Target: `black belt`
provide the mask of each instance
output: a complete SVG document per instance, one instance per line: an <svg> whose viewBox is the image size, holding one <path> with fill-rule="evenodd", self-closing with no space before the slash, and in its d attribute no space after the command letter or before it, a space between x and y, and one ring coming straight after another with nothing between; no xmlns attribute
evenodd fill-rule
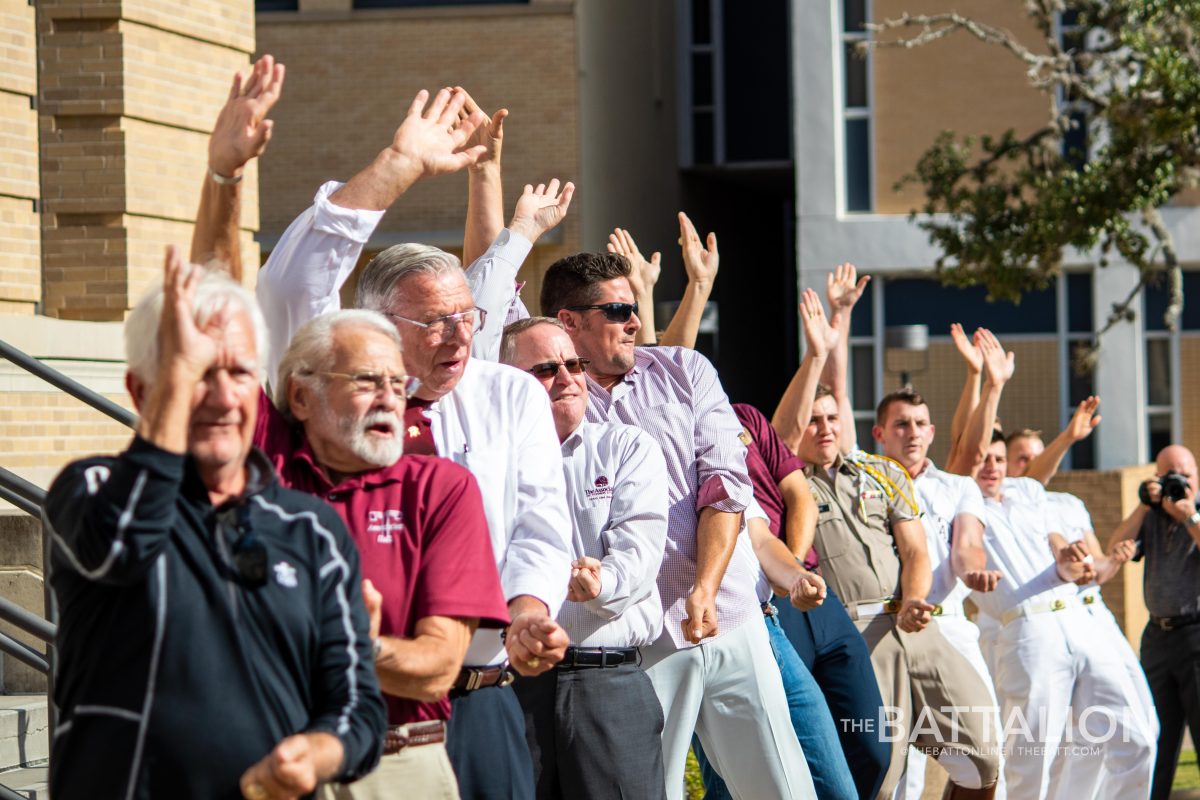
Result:
<svg viewBox="0 0 1200 800"><path fill-rule="evenodd" d="M1194 624L1200 623L1200 613L1191 613L1187 614L1167 617L1162 617L1150 615L1150 622L1164 631L1169 631L1178 628Z"/></svg>
<svg viewBox="0 0 1200 800"><path fill-rule="evenodd" d="M555 666L557 670L571 670L585 668L613 668L628 664L636 664L640 662L640 650L635 647L617 648L604 647L594 648L568 647L562 661Z"/></svg>

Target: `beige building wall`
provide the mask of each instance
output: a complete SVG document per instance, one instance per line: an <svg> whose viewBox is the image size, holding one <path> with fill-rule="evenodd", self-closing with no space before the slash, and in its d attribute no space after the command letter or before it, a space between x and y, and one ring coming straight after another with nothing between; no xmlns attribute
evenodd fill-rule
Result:
<svg viewBox="0 0 1200 800"><path fill-rule="evenodd" d="M38 131L35 104L37 93L37 36L35 9L24 0L0 0L0 314L32 314L41 295L41 263L40 220L37 207L40 196L38 165Z"/></svg>
<svg viewBox="0 0 1200 800"><path fill-rule="evenodd" d="M580 174L575 3L553 0L520 5L351 11L349 0L320 2L304 2L300 12L261 13L258 17L258 50L284 61L288 70L284 94L273 116L277 123L270 148L262 160L262 239L268 250L294 217L308 206L322 181L348 179L388 145L418 90L462 84L489 113L502 106L509 109L503 153L506 220L524 184L544 182L553 177L578 182ZM367 250L378 250L401 241L417 241L460 252L466 207L466 174L461 173L420 182L385 216ZM577 193L566 222L536 247L520 276L528 282L522 297L534 310L543 269L562 255L580 250L581 217L588 198L585 190Z"/></svg>
<svg viewBox="0 0 1200 800"><path fill-rule="evenodd" d="M1185 332L1181 334L1179 376L1181 383L1182 443L1194 453L1200 454L1200 332ZM1200 298L1186 298L1186 302L1199 303Z"/></svg>
<svg viewBox="0 0 1200 800"><path fill-rule="evenodd" d="M160 274L165 244L189 245L200 184L206 171L206 136L226 96L233 73L246 67L254 41L253 4L247 0L194 0L186 4L155 0L54 0L38 3L38 50L42 66L40 114L44 261L44 314L69 320L119 321L148 283ZM253 165L245 179L243 223L249 262L258 258L249 232L257 229L257 182Z"/></svg>
<svg viewBox="0 0 1200 800"><path fill-rule="evenodd" d="M906 213L921 206L925 196L918 185L907 185L901 192L892 191L896 181L914 171L918 160L944 129L976 137L985 133L998 136L1011 127L1024 136L1043 126L1050 117L1047 97L1028 87L1024 63L998 46L985 44L960 31L944 39L913 49L883 48L873 51L872 100L876 209L877 213ZM876 0L872 5L875 22L899 17L903 14L945 13L950 7L961 14L1011 31L1031 48L1045 40L1029 21L1022 3L999 3L992 0L960 0L951 5L942 0ZM877 38L900 38L899 32L890 32ZM908 39L920 30L914 28L902 35Z"/></svg>

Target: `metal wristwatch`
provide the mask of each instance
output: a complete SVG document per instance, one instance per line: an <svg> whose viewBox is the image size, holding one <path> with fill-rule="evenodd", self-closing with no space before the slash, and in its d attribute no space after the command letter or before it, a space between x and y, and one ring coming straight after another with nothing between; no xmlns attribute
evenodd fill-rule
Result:
<svg viewBox="0 0 1200 800"><path fill-rule="evenodd" d="M1186 523L1189 526L1200 526L1200 510L1198 510L1191 515L1191 516L1187 518Z"/></svg>

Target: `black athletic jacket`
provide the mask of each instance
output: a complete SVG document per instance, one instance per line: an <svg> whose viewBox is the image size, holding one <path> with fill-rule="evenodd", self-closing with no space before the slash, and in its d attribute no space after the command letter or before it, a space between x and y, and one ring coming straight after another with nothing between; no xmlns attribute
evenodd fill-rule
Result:
<svg viewBox="0 0 1200 800"><path fill-rule="evenodd" d="M374 673L356 549L335 512L319 499L280 487L266 457L254 449L249 460L250 485L237 503L214 510L192 462L137 438L121 456L91 458L72 463L57 477L48 494L45 513L46 534L52 536L51 581L60 615L54 701L59 712L52 746L51 793L56 800L83 798L240 798L239 777L286 736L300 732L325 731L340 737L346 753L339 780L352 780L375 768L387 720ZM234 550L250 553L265 544L266 584L258 587L235 567Z"/></svg>

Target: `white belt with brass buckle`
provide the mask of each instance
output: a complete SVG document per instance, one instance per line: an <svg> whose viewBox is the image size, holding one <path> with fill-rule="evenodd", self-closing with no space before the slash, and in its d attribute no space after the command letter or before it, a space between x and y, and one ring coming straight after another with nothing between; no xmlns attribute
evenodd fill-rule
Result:
<svg viewBox="0 0 1200 800"><path fill-rule="evenodd" d="M1096 601L1095 595L1087 595L1080 597L1062 597L1051 600L1025 604L1005 612L1001 616L1001 624L1006 625L1020 618L1045 613L1059 612L1069 608L1082 607L1093 605Z"/></svg>

